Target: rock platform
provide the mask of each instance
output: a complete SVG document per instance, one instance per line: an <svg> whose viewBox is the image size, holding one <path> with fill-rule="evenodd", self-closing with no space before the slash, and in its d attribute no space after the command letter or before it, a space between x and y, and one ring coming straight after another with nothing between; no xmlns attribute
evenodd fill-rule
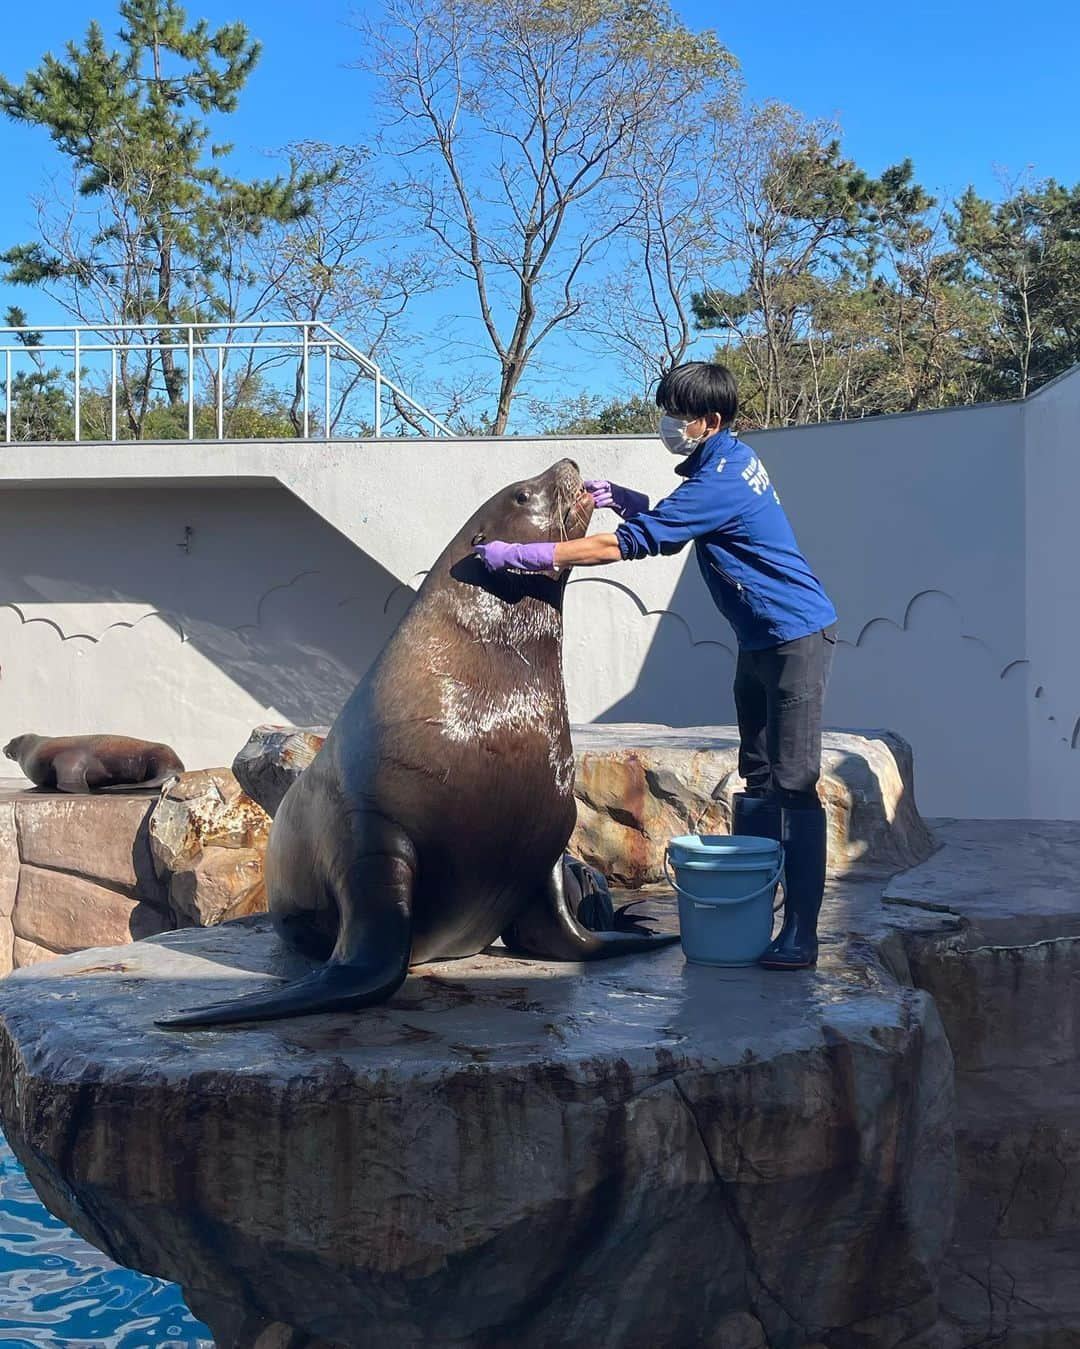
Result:
<svg viewBox="0 0 1080 1349"><path fill-rule="evenodd" d="M0 783L0 974L87 947L119 943L177 927L206 926L266 909L262 862L272 816L286 790L316 756L326 728L257 727L232 766L186 772L162 792L79 796L29 789L25 782ZM741 786L737 773L737 738L733 727L679 728L619 724L575 727L578 825L569 847L619 885L638 887L663 880L663 850L671 836L689 832L729 832L732 794ZM829 866L834 875L887 875L929 857L937 844L916 810L911 752L902 738L884 732L826 732L821 790L830 827Z"/></svg>
<svg viewBox="0 0 1080 1349"><path fill-rule="evenodd" d="M730 833L732 798L743 787L738 772L738 733L735 727L715 726L680 728L651 724L592 724L572 726L578 822L569 846L572 853L600 869L615 884L635 888L664 880L663 857L668 839L684 833ZM931 856L937 844L916 807L913 759L909 745L892 731L830 731L823 735L821 796L829 822L829 868L832 875L865 874L889 875ZM256 727L231 767L244 791L272 816L288 788L315 758L327 728L293 728L267 725Z"/></svg>
<svg viewBox="0 0 1080 1349"><path fill-rule="evenodd" d="M36 964L89 946L118 944L173 928L166 889L156 872L150 846L148 820L157 795L76 796L27 790L22 782L0 781L0 976L16 967Z"/></svg>
<svg viewBox="0 0 1080 1349"><path fill-rule="evenodd" d="M897 1345L936 1319L935 1276L948 1236L952 1166L951 1055L931 1000L897 983L862 947L834 941L820 970L801 979L687 966L678 948L587 968L490 955L418 968L385 1007L198 1034L156 1030L152 1017L179 1006L239 993L306 966L283 953L264 917L218 927L181 931L113 951L86 952L14 975L0 986L0 1091L4 1129L32 1181L58 1215L115 1259L181 1283L194 1312L211 1323L220 1348L271 1343L416 1347L587 1344L626 1347L812 1343L846 1328L831 1344ZM670 902L653 910L672 925Z"/></svg>
<svg viewBox="0 0 1080 1349"><path fill-rule="evenodd" d="M204 1033L154 1029L155 1013L244 991L308 968L277 945L264 918L170 933L25 969L0 983L0 1119L13 1147L49 1208L115 1259L178 1282L223 1349L352 1349L376 1343L462 1349L603 1344L606 1349L977 1349L1074 1349L1080 1342L1080 1235L1078 1059L1080 904L1073 877L1080 826L1054 823L936 821L940 852L892 881L849 876L830 881L819 969L796 975L688 967L677 949L586 968L488 955L415 969L391 1003L366 1011ZM670 895L650 889L646 900L662 926L675 924Z"/></svg>
<svg viewBox="0 0 1080 1349"><path fill-rule="evenodd" d="M33 789L24 780L0 782L0 974L90 947L123 943L179 927L211 924L267 908L261 866L270 824L269 817L243 793L230 770L222 768L183 773L162 791L79 795Z"/></svg>
<svg viewBox="0 0 1080 1349"><path fill-rule="evenodd" d="M1076 882L1080 824L1057 821L934 821L943 849L926 863L890 881L884 892L885 907L956 922L953 932L909 933L904 944L911 981L933 995L955 1055L957 1191L955 1234L941 1271L942 1314L931 1349L1076 1349L1080 1344L1080 890Z"/></svg>

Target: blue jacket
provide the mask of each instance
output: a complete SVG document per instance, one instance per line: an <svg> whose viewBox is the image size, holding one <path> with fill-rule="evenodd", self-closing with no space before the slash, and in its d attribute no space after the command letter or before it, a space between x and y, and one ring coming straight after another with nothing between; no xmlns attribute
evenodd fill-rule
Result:
<svg viewBox="0 0 1080 1349"><path fill-rule="evenodd" d="M809 635L836 622L836 613L822 586L808 566L763 464L730 430L724 429L710 437L675 470L687 480L653 508L631 518L619 526L615 533L624 559L673 554L693 540L701 573L718 608L733 628L741 649L760 650Z"/></svg>

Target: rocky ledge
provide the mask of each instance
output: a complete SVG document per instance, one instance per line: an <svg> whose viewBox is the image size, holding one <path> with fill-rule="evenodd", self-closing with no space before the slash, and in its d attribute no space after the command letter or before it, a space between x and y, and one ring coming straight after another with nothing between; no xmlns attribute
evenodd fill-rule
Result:
<svg viewBox="0 0 1080 1349"><path fill-rule="evenodd" d="M729 833L733 796L744 787L738 772L738 732L734 727L673 728L654 725L594 724L575 727L577 826L570 848L620 884L635 887L663 880L663 855L669 838L684 833ZM890 731L833 731L823 734L820 793L829 822L829 866L832 876L890 874L921 862L933 853L937 842L916 809L913 756L907 741Z"/></svg>
<svg viewBox="0 0 1080 1349"><path fill-rule="evenodd" d="M569 848L619 885L636 888L663 880L663 854L669 838L686 833L729 833L733 796L743 785L738 773L738 735L735 727L674 728L656 724L582 724L572 728L578 822ZM913 760L909 744L893 732L827 731L823 738L821 795L829 820L829 863L831 874L890 874L928 859L937 844L916 807ZM267 725L255 728L232 768L244 791L273 816L286 790L312 761L326 734L325 728L293 728Z"/></svg>
<svg viewBox="0 0 1080 1349"><path fill-rule="evenodd" d="M91 946L117 944L168 930L175 925L169 908L167 887L156 872L150 845L148 818L156 798L145 795L78 797L25 790L11 782L0 784L0 976L15 967L31 965Z"/></svg>
<svg viewBox="0 0 1080 1349"><path fill-rule="evenodd" d="M271 820L242 790L229 769L212 769L185 773L159 793L76 795L30 789L18 783L0 782L0 974L88 947L123 943L179 927L207 925L266 909L261 865Z"/></svg>
<svg viewBox="0 0 1080 1349"><path fill-rule="evenodd" d="M800 979L686 966L678 949L586 969L489 955L417 969L386 1007L198 1035L154 1029L153 1016L185 1004L236 994L303 967L281 950L264 917L67 958L14 975L0 987L3 1128L49 1208L115 1259L180 1283L222 1347L280 1344L431 1346L602 1344L614 1347L793 1344L898 1345L936 1318L936 1269L946 1246L952 1169L951 1055L931 1000L893 980L864 946L835 941L820 971Z"/></svg>
<svg viewBox="0 0 1080 1349"><path fill-rule="evenodd" d="M678 949L590 968L516 960L497 953L416 970L386 1007L239 1029L178 1033L153 1028L156 1013L249 989L307 968L277 944L264 917L171 933L22 970L0 984L0 1117L8 1137L48 1207L116 1260L181 1283L194 1311L212 1325L220 1349L348 1349L373 1343L451 1349L602 1343L610 1349L798 1349L1065 1349L1080 1343L1080 1105L1077 1100L1080 909L1072 877L1080 826L943 822L936 856L891 881L847 878L831 882L820 968L797 976L686 966ZM649 892L660 923L675 922L668 896Z"/></svg>
<svg viewBox="0 0 1080 1349"><path fill-rule="evenodd" d="M92 946L119 943L178 927L207 926L266 909L261 867L272 815L288 787L311 762L323 742L325 728L257 727L230 769L214 768L185 773L159 795L69 796L0 783L0 973ZM663 848L672 836L689 832L728 832L733 794L739 787L736 734L732 727L679 728L618 724L575 727L578 825L569 847L619 885L637 888L663 879ZM884 731L826 733L821 791L830 824L830 871L836 875L888 875L929 857L937 845L915 806L911 750L897 735Z"/></svg>
<svg viewBox="0 0 1080 1349"><path fill-rule="evenodd" d="M1080 896L1076 883L1076 860L1080 853L1080 824L1054 821L939 821L934 824L944 847L934 858L888 883L883 896L887 911L941 918L942 929L909 930L903 942L907 979L933 996L955 1056L957 1199L953 1239L942 1267L942 1314L931 1349L1075 1349L1080 1343Z"/></svg>

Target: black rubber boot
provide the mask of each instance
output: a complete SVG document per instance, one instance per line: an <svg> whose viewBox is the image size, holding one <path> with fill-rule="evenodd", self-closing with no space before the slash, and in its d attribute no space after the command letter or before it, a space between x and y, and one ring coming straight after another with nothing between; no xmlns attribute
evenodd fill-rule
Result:
<svg viewBox="0 0 1080 1349"><path fill-rule="evenodd" d="M782 840L785 850L784 913L782 928L759 961L765 969L803 970L816 964L818 955L817 922L823 898L826 868L827 821L824 809L811 807L803 809L783 809L782 814Z"/></svg>
<svg viewBox="0 0 1080 1349"><path fill-rule="evenodd" d="M781 841L781 815L779 806L774 798L759 798L740 793L735 796L733 801L732 824L731 832L733 836L753 836Z"/></svg>

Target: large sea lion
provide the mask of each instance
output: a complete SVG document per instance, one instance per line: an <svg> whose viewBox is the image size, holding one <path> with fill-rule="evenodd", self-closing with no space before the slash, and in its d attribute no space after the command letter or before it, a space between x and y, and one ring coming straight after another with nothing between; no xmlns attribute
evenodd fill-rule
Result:
<svg viewBox="0 0 1080 1349"><path fill-rule="evenodd" d="M475 513L436 561L396 631L349 699L313 762L284 795L272 827L264 870L269 908L278 931L290 946L328 963L294 983L164 1018L159 1025L193 1027L362 1007L387 1000L402 983L410 965L477 954L501 936L510 952L556 960L589 960L651 950L676 939L633 924L630 931L590 931L576 919L567 900L562 855L575 823L574 770L562 669L562 604L567 573L489 573L472 550L484 538L526 542L583 536L593 509L575 464L564 459L539 476L502 489Z"/></svg>
<svg viewBox="0 0 1080 1349"><path fill-rule="evenodd" d="M23 734L12 739L3 750L6 757L18 763L23 773L39 787L74 793L127 790L136 787L145 790L162 785L184 771L184 765L172 748L165 744L108 734L51 738L32 734Z"/></svg>

